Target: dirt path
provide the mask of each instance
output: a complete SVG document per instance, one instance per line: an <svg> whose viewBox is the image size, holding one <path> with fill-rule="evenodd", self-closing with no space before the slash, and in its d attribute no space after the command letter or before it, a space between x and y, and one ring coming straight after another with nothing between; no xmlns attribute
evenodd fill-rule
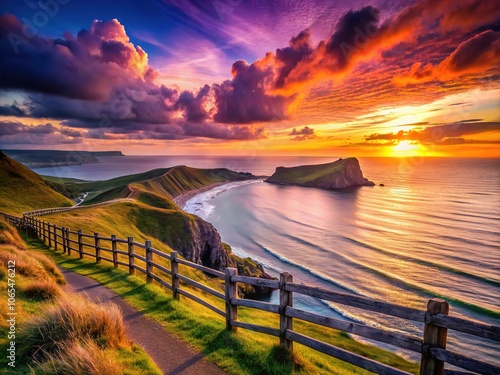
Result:
<svg viewBox="0 0 500 375"><path fill-rule="evenodd" d="M222 375L226 373L213 364L205 360L203 354L197 352L188 344L169 333L158 323L146 317L139 311L129 305L115 293L91 279L62 268L60 268L68 284L63 288L70 292L83 293L92 300L99 302L113 302L121 308L128 337L143 348L165 374L172 375L180 374L191 375L199 374L208 375Z"/></svg>

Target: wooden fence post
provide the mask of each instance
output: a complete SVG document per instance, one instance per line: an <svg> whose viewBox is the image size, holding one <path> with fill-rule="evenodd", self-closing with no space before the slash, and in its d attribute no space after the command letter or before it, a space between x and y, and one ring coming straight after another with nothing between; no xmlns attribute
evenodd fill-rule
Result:
<svg viewBox="0 0 500 375"><path fill-rule="evenodd" d="M43 242L46 243L47 238L46 233L47 235L46 230L46 222L44 221L42 221L42 228Z"/></svg>
<svg viewBox="0 0 500 375"><path fill-rule="evenodd" d="M95 244L96 262L98 264L102 263L101 262L100 247L100 242L99 233L94 233Z"/></svg>
<svg viewBox="0 0 500 375"><path fill-rule="evenodd" d="M47 223L48 231L48 244L49 248L52 247L52 241L51 226L50 222Z"/></svg>
<svg viewBox="0 0 500 375"><path fill-rule="evenodd" d="M420 371L420 375L444 375L444 362L433 357L430 351L430 347L446 348L447 334L447 328L439 327L427 322L429 318L433 315L439 314L448 315L449 311L449 303L440 299L435 298L428 301L425 317L424 334L423 333L424 349L421 359Z"/></svg>
<svg viewBox="0 0 500 375"><path fill-rule="evenodd" d="M238 327L232 325L232 322L238 320L238 309L237 305L232 304L231 300L238 297L238 288L237 283L232 281L231 278L234 275L238 275L238 270L235 268L226 268L225 273L225 294L226 316L226 329L236 333Z"/></svg>
<svg viewBox="0 0 500 375"><path fill-rule="evenodd" d="M153 267L151 263L153 260L153 253L151 250L151 241L147 240L145 242L145 248L146 262L145 266L146 272L146 283L150 283L154 280L151 276L152 271Z"/></svg>
<svg viewBox="0 0 500 375"><path fill-rule="evenodd" d="M134 250L133 237L128 237L127 242L128 242L128 246L129 266L129 275L133 275L135 274L134 261Z"/></svg>
<svg viewBox="0 0 500 375"><path fill-rule="evenodd" d="M66 227L65 230L66 234L65 232L66 241L67 253L69 255L71 255L71 250L72 250L71 246L70 233L69 228Z"/></svg>
<svg viewBox="0 0 500 375"><path fill-rule="evenodd" d="M53 225L54 233L54 247L57 252L58 249L58 243L57 232L57 228L56 224Z"/></svg>
<svg viewBox="0 0 500 375"><path fill-rule="evenodd" d="M82 230L78 230L78 246L79 258L82 259L83 259L83 239Z"/></svg>
<svg viewBox="0 0 500 375"><path fill-rule="evenodd" d="M67 253L67 249L66 232L66 228L64 227L61 228L62 241L63 249L63 253Z"/></svg>
<svg viewBox="0 0 500 375"><path fill-rule="evenodd" d="M179 296L178 290L180 286L180 281L177 276L178 272L178 264L177 260L178 254L176 251L172 251L170 255L171 261L171 278L172 294L174 299L179 300L180 298L180 294Z"/></svg>
<svg viewBox="0 0 500 375"><path fill-rule="evenodd" d="M118 255L117 250L116 235L111 235L111 243L112 255L114 269L118 267Z"/></svg>
<svg viewBox="0 0 500 375"><path fill-rule="evenodd" d="M285 349L292 351L293 349L293 341L286 338L286 330L293 330L293 317L286 317L286 308L289 306L293 306L293 293L285 290L286 283L290 283L293 282L293 276L290 274L285 272L280 274L280 302L279 306L280 322L280 346Z"/></svg>

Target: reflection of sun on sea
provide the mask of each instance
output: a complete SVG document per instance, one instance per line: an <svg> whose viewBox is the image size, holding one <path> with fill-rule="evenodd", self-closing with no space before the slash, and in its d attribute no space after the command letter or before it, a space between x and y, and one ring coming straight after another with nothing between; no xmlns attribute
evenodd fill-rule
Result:
<svg viewBox="0 0 500 375"><path fill-rule="evenodd" d="M426 150L424 146L419 143L415 143L407 140L403 140L398 142L398 144L390 148L388 152L388 156L399 157L420 156L424 156Z"/></svg>

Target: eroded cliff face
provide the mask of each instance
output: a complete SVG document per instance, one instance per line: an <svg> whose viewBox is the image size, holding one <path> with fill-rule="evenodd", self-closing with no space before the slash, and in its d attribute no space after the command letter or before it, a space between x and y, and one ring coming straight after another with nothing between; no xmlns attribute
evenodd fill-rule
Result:
<svg viewBox="0 0 500 375"><path fill-rule="evenodd" d="M314 187L324 189L340 189L363 186L372 186L375 184L364 177L360 167L359 162L356 158L350 158L346 159L340 159L335 162L321 165L310 165L288 168L282 167L278 167L273 175L266 180L266 182L285 185L295 185L309 187Z"/></svg>
<svg viewBox="0 0 500 375"><path fill-rule="evenodd" d="M181 254L187 259L193 262L202 264L205 266L218 270L224 270L227 266L228 261L226 252L222 244L221 237L215 228L209 223L202 219L197 217L192 225L187 228L192 239L191 243L179 250Z"/></svg>
<svg viewBox="0 0 500 375"><path fill-rule="evenodd" d="M372 186L375 184L364 177L358 160L354 158L348 158L350 159L345 159L344 168L337 173L330 174L311 182L304 186L311 186L324 189L340 189L359 186Z"/></svg>

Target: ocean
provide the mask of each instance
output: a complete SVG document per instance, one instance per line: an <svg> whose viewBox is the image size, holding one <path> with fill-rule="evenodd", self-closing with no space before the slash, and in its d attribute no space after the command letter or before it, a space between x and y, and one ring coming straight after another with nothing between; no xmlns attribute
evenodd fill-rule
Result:
<svg viewBox="0 0 500 375"><path fill-rule="evenodd" d="M376 183L374 187L335 191L267 184L261 180L224 185L197 196L186 203L184 210L198 215L212 223L237 255L249 256L258 261L274 276L285 270L293 275L294 281L424 309L429 298L439 297L451 302L450 314L500 326L499 294L500 290L500 161L496 159L459 159L437 158L404 159L390 158L359 158L365 177ZM288 166L329 162L337 158L289 157L230 157L180 156L170 157L102 157L103 163L35 170L39 173L85 179L104 179L162 167L185 165L202 168L224 167L269 176L277 166ZM422 325L297 295L293 305L326 315L408 333L420 338ZM499 344L490 341L450 332L448 348L465 353L474 347L475 357L499 365ZM274 302L278 299L275 293L269 299ZM405 356L412 358L411 353L401 352Z"/></svg>

